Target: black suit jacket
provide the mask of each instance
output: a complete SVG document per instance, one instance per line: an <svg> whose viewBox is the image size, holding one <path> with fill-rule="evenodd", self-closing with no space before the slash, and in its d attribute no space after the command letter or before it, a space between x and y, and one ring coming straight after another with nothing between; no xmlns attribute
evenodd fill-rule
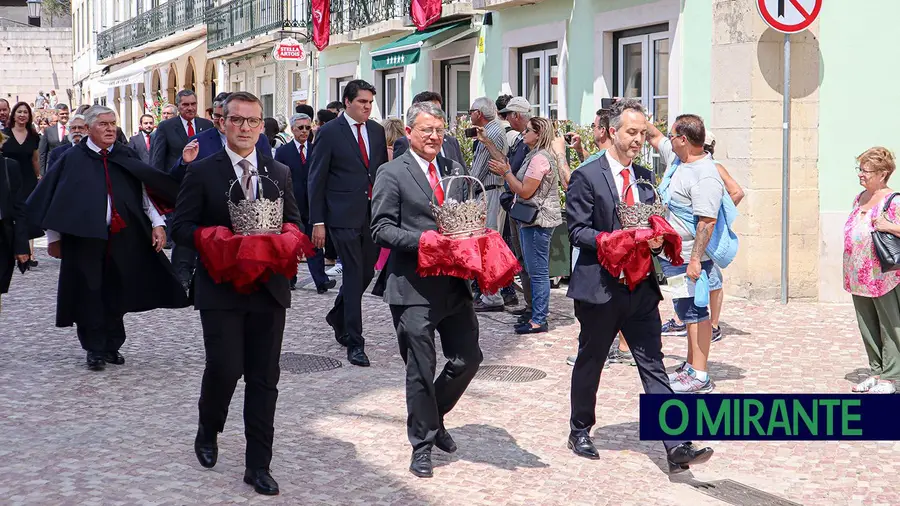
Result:
<svg viewBox="0 0 900 506"><path fill-rule="evenodd" d="M39 165L42 176L50 166L48 159L50 152L54 149L65 143L70 144L67 139L60 139L58 126L51 126L46 128L40 139L38 148L39 154Z"/></svg>
<svg viewBox="0 0 900 506"><path fill-rule="evenodd" d="M570 243L581 250L569 281L568 297L593 304L602 304L608 302L611 297L610 289L620 282L600 265L597 256L596 236L601 232L612 232L622 228L615 207L619 199L614 177L605 155L582 166L572 173L566 196L567 223ZM641 203L650 203L656 200L655 192L647 185L636 185ZM633 169L636 177L654 181L652 171L634 164ZM645 283L651 283L662 301L657 278L651 274Z"/></svg>
<svg viewBox="0 0 900 506"><path fill-rule="evenodd" d="M232 227L226 196L230 193L231 185L237 178L230 159L223 148L219 153L190 164L179 191L171 231L175 242L195 249L194 233L197 228L215 226ZM227 310L260 311L290 307L291 295L288 278L275 274L265 283L264 288L250 294L239 294L230 283L218 284L212 280L201 259L198 263L192 286L194 306L198 310ZM257 163L260 176L269 176L283 191L283 221L301 226L301 219L293 193L290 170L284 165L275 161L266 153L257 150ZM264 185L266 192L271 188ZM261 178L260 184L265 184Z"/></svg>
<svg viewBox="0 0 900 506"><path fill-rule="evenodd" d="M362 228L368 226L369 204L368 192L376 179L377 169L387 162L387 152L386 139L383 127L377 121L367 120L366 125L369 141L369 168L364 165L355 130L349 124L347 115L343 115L327 123L318 130L311 160L308 190L310 205L310 224L325 223L330 227L345 228Z"/></svg>
<svg viewBox="0 0 900 506"><path fill-rule="evenodd" d="M47 158L47 165L44 174L46 174L46 171L51 169L56 162L74 145L70 143L66 143L59 146L53 149L49 154Z"/></svg>
<svg viewBox="0 0 900 506"><path fill-rule="evenodd" d="M376 244L391 250L389 260L380 275L376 286L384 286L384 301L393 305L428 305L438 302L454 291L472 296L468 283L463 279L447 276L436 276L422 277L417 274L419 241L421 234L427 230L438 230L430 205L432 201L433 192L424 171L408 151L380 168L373 192L371 229ZM442 157L437 157L441 177L456 173L463 175L468 173L462 165ZM467 189L466 184L455 184L449 190L445 190L445 198L464 199Z"/></svg>
<svg viewBox="0 0 900 506"><path fill-rule="evenodd" d="M180 158L184 147L189 140L180 115L158 123L155 138L151 140L150 165L166 173ZM211 121L199 117L194 118L195 134L214 127Z"/></svg>
<svg viewBox="0 0 900 506"><path fill-rule="evenodd" d="M150 164L150 153L147 148L145 139L145 135L143 132L139 132L130 138L127 145L137 153L142 162ZM151 146L152 148L154 139L151 133Z"/></svg>
<svg viewBox="0 0 900 506"><path fill-rule="evenodd" d="M22 192L22 183L20 170L16 161L0 156L0 220L0 252L3 256L0 260L0 293L7 293L12 276L16 266L14 255L30 254L29 246L27 224L25 217L25 197Z"/></svg>
<svg viewBox="0 0 900 506"><path fill-rule="evenodd" d="M443 142L443 148L445 157L458 163L463 167L467 167L460 145L457 139L449 134L445 134ZM395 159L405 153L409 148L409 141L408 137L400 137L395 142L393 146L393 155Z"/></svg>
<svg viewBox="0 0 900 506"><path fill-rule="evenodd" d="M299 151L296 146L294 140L276 149L274 160L284 164L290 168L293 181L293 189L294 193L300 213L303 218L304 223L309 223L309 201L307 188L313 148L312 142L308 140L306 146L305 163L302 162Z"/></svg>

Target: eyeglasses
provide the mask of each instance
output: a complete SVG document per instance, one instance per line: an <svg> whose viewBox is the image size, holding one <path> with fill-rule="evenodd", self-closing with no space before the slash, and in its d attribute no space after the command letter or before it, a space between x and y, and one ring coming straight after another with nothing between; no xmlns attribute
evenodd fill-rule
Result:
<svg viewBox="0 0 900 506"><path fill-rule="evenodd" d="M855 169L857 173L861 173L870 174L874 173L881 172L881 170L865 170L861 168L863 167L857 166L856 165Z"/></svg>
<svg viewBox="0 0 900 506"><path fill-rule="evenodd" d="M301 131L306 131L311 130L311 126L309 125L299 125L294 127L295 128Z"/></svg>
<svg viewBox="0 0 900 506"><path fill-rule="evenodd" d="M263 122L262 118L256 117L247 117L247 118L239 116L228 116L227 119L233 126L238 127L242 127L245 122L252 128L258 127Z"/></svg>
<svg viewBox="0 0 900 506"><path fill-rule="evenodd" d="M429 137L436 134L438 136L442 138L445 134L445 129L441 128L434 128L418 129L418 127L415 131L426 137Z"/></svg>
<svg viewBox="0 0 900 506"><path fill-rule="evenodd" d="M219 120L225 117L223 116L225 115L217 113L213 113L212 117L216 120Z"/></svg>
<svg viewBox="0 0 900 506"><path fill-rule="evenodd" d="M668 139L673 140L679 137L681 137L684 135L679 135L671 132L667 134Z"/></svg>

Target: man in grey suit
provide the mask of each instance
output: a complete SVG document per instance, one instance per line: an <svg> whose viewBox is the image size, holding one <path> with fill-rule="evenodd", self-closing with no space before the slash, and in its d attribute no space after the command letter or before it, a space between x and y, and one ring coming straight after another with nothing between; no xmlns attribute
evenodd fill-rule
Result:
<svg viewBox="0 0 900 506"><path fill-rule="evenodd" d="M433 198L441 204L445 197L463 201L468 185L462 184L447 188L439 185L440 177L465 173L465 168L439 155L445 132L444 113L431 102L413 104L407 113L407 134L410 139L410 150L380 168L374 185L372 203L372 232L375 243L391 250L389 259L380 276L379 285L384 286L384 299L390 306L401 355L406 363L407 421L408 437L413 449L410 471L418 477L432 477L431 453L433 445L450 454L456 450L456 445L444 426L444 417L456 404L475 375L483 358L479 345L479 328L468 283L463 279L447 276L422 277L417 274L419 240L423 232L438 229L430 206ZM436 381L435 329L441 334L443 354L448 360Z"/></svg>
<svg viewBox="0 0 900 506"><path fill-rule="evenodd" d="M56 106L56 113L58 120L57 125L46 128L40 140L38 149L39 153L39 162L41 175L45 174L48 167L48 161L49 153L58 146L69 143L67 138L68 132L67 125L69 118L69 106L61 103Z"/></svg>
<svg viewBox="0 0 900 506"><path fill-rule="evenodd" d="M150 164L150 151L153 140L153 133L155 125L155 120L153 115L145 114L140 117L140 126L139 131L128 141L128 146L137 152L142 162Z"/></svg>

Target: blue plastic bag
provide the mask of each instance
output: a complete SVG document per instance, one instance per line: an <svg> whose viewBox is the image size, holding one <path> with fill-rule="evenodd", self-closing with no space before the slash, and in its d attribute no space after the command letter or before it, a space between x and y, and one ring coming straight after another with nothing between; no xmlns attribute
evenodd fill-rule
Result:
<svg viewBox="0 0 900 506"><path fill-rule="evenodd" d="M697 307L708 307L709 303L709 278L706 270L701 270L701 273L695 284L694 303Z"/></svg>

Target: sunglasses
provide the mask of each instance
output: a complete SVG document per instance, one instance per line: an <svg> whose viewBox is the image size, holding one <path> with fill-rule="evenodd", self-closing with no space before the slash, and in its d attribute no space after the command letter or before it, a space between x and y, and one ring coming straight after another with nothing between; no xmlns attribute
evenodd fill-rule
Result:
<svg viewBox="0 0 900 506"><path fill-rule="evenodd" d="M311 130L311 126L307 125L301 125L293 127L301 131L307 131Z"/></svg>

